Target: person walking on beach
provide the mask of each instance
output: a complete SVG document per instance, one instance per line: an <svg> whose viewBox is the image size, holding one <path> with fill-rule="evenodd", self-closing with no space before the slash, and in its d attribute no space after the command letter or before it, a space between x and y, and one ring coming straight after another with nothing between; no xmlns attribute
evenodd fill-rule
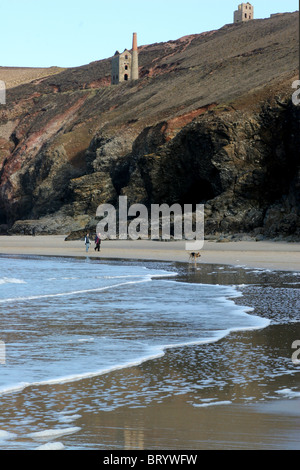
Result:
<svg viewBox="0 0 300 470"><path fill-rule="evenodd" d="M87 233L86 237L85 235L85 240L86 252L88 252L90 244L90 242L89 233Z"/></svg>
<svg viewBox="0 0 300 470"><path fill-rule="evenodd" d="M101 235L99 232L97 235L96 233L95 241L95 245L96 245L94 249L94 250L99 252L100 251L101 239Z"/></svg>

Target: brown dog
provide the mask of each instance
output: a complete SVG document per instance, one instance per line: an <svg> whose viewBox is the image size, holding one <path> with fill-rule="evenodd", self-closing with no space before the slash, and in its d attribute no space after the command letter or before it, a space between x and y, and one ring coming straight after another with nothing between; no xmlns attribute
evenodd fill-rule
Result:
<svg viewBox="0 0 300 470"><path fill-rule="evenodd" d="M201 254L198 252L191 252L189 256L189 262L192 261L194 261L195 265L197 261L197 258L201 257Z"/></svg>

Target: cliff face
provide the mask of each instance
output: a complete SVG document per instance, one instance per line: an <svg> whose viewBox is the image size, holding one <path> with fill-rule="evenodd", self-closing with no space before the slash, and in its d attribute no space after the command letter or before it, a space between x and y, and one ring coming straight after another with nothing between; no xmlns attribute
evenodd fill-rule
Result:
<svg viewBox="0 0 300 470"><path fill-rule="evenodd" d="M270 237L300 235L300 167L299 163L300 133L300 110L288 101L282 103L271 100L255 113L229 108L217 109L198 118L188 125L171 141L164 144L153 152L136 154L128 176L128 185L121 190L133 202L140 201L142 194L145 204L165 202L169 204L204 203L206 218L206 234L250 233L257 236L263 234ZM144 142L147 149L147 137Z"/></svg>
<svg viewBox="0 0 300 470"><path fill-rule="evenodd" d="M298 55L298 12L264 20L256 20L243 25L227 25L220 30L186 37L167 43L144 46L139 50L141 80L110 87L110 60L105 60L43 78L8 91L7 105L0 108L0 224L14 234L35 228L37 233L65 233L76 232L78 236L87 228L94 229L96 222L95 216L98 205L105 202L117 204L119 194L128 196L128 203L141 202L149 206L153 203L205 204L207 235L250 233L257 236L300 238L300 170L299 163L300 109L291 103L292 82L297 79Z"/></svg>

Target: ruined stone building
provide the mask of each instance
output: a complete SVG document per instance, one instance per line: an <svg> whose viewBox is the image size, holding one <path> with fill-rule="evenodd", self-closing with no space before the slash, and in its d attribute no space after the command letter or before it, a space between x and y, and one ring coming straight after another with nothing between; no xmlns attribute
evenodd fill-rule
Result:
<svg viewBox="0 0 300 470"><path fill-rule="evenodd" d="M254 7L248 2L246 3L241 3L238 7L238 11L237 9L234 13L234 23L236 23L248 21L253 19L254 17Z"/></svg>
<svg viewBox="0 0 300 470"><path fill-rule="evenodd" d="M114 85L124 81L128 81L131 80L131 67L132 57L130 52L126 48L121 55L118 50L112 58L111 71L111 84Z"/></svg>
<svg viewBox="0 0 300 470"><path fill-rule="evenodd" d="M120 54L118 50L112 58L111 67L111 84L114 85L126 81L138 80L139 76L138 65L138 57L137 38L137 34L133 32L133 37L132 54L126 49Z"/></svg>

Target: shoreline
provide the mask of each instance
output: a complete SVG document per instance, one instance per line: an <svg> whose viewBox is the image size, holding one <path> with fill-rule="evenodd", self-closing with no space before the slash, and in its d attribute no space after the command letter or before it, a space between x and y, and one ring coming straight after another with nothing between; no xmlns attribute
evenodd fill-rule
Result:
<svg viewBox="0 0 300 470"><path fill-rule="evenodd" d="M189 254L185 248L185 241L173 241L169 242L148 240L106 240L102 241L100 253L94 251L94 243L92 242L88 253L86 253L83 241L65 241L65 236L53 235L49 236L0 236L0 255L60 256L65 257L85 257L105 259L116 259L157 261L189 263ZM254 268L287 271L300 271L300 243L296 243L265 241L242 241L221 243L214 241L205 241L201 254L201 258L197 261L197 266L208 264L229 265L243 268Z"/></svg>
<svg viewBox="0 0 300 470"><path fill-rule="evenodd" d="M199 406L196 399L198 395L188 394L176 395L151 402L139 407L126 404L111 410L100 409L96 416L89 412L92 402L92 391L96 385L99 389L114 380L118 383L126 380L129 392L135 390L134 384L130 387L133 378L143 385L146 376L160 373L162 360L168 372L169 356L173 354L172 349L165 349L163 356L134 365L111 371L100 376L83 378L74 382L40 384L36 403L41 412L45 412L43 401L45 392L49 395L59 397L63 394L66 406L70 407L75 406L73 402L74 391L80 390L83 397L83 409L74 425L79 426L80 430L72 435L61 438L66 448L80 450L88 445L98 450L119 449L127 450L158 449L164 447L174 450L192 449L203 450L300 450L299 437L299 396L292 397L277 397L269 401L259 397L251 402L230 402L230 397L225 389L219 396L212 395L216 402L205 401ZM276 242L232 242L226 243L206 242L202 254L201 261L197 263L198 270L191 271L194 283L199 276L205 277L211 265L223 265L238 266L242 271L245 267L279 271L300 271L300 244ZM102 241L102 251L95 254L93 242L88 254L88 258L107 260L149 261L183 263L187 274L189 265L184 242L128 241L116 241ZM0 256L42 256L87 258L83 241L65 242L63 236L0 237ZM268 326L253 332L234 332L221 340L220 345L224 341L235 343L238 336L240 345L243 337L246 345L249 334L260 345L263 331L267 332ZM5 396L13 411L21 394L30 401L32 385L22 391ZM291 387L290 381L280 377L276 382L276 388ZM292 332L289 344L297 337ZM41 442L32 443L32 447L38 448ZM296 367L294 384L298 384ZM278 342L281 337L281 326L278 335ZM206 269L201 270L201 264L206 265ZM84 396L90 388L91 394ZM266 275L276 276L275 272ZM171 432L169 422L173 423ZM224 276L221 271L217 276Z"/></svg>

